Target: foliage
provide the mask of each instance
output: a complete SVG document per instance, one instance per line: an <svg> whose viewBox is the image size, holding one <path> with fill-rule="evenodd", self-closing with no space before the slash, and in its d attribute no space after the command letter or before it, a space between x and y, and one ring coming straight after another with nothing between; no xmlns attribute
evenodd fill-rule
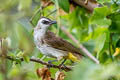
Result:
<svg viewBox="0 0 120 80"><path fill-rule="evenodd" d="M55 25L49 29L54 32L54 33L59 32L59 36L72 43L73 43L73 45L77 46L72 40L59 29L60 25L65 26L68 31L82 44L100 61L100 64L98 65L93 62L89 59L83 59L74 67L73 71L69 72L65 72L66 76L65 80L119 80L120 78L120 73L119 69L120 67L119 63L120 59L119 60L120 52L120 1L118 0L97 0L98 3L102 5L102 6L94 9L93 13L88 12L86 9L77 5L72 12L69 0L64 0L64 2L61 0L50 0L55 4L49 5L46 7L41 11L41 10L35 15L36 12L37 11L44 0L0 0L0 40L2 40L2 49L0 49L0 55L2 54L11 56L15 61L11 61L2 57L0 57L0 80L9 80L7 79L14 80L41 80L37 77L36 70L36 69L43 66L42 64L34 63L29 61L29 60L32 56L40 58L43 56L34 46L33 35L33 30L34 26L29 22L32 16L34 15L36 16L33 18L32 22L35 26L40 17L40 12L44 13L44 16L51 14L49 13L56 9L59 10L47 17L56 20L61 24ZM57 69L50 69L51 74L52 72L52 77L54 77L55 72L56 74ZM53 60L53 58L45 58L44 61ZM67 65L71 65L69 59L65 64ZM22 61L18 59L22 57L26 61ZM58 62L53 63L57 65L61 62L60 61Z"/></svg>

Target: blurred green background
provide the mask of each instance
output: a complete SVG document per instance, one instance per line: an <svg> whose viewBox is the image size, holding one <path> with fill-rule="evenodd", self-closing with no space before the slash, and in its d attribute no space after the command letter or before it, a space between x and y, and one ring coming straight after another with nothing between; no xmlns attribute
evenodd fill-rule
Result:
<svg viewBox="0 0 120 80"><path fill-rule="evenodd" d="M12 57L16 61L12 61L0 56L0 80L41 80L41 79L37 77L36 70L36 69L45 66L38 63L31 62L30 63L29 58L33 57L40 58L43 56L36 48L33 41L33 29L37 23L40 17L40 15L45 16L49 15L48 18L55 20L57 20L58 24L50 28L51 31L55 33L59 36L70 42L76 46L77 47L78 45L73 42L59 27L64 26L68 32L69 32L78 40L80 44L82 44L100 61L99 65L88 59L83 59L77 64L73 70L69 72L65 72L66 75L65 80L120 80L120 59L119 55L120 51L120 1L118 0L97 0L98 3L102 5L102 7L96 8L94 9L93 13L90 13L89 11L82 7L77 5L72 11L70 7L71 3L67 0L51 0L53 4L49 5L43 9L43 10L38 11L41 6L43 1L45 0L0 0L0 42L1 40L0 47L0 55L4 55L4 56L8 55ZM53 79L54 75L58 69L51 68L53 69L50 69ZM23 57L25 61L20 62L19 58ZM71 62L69 60L64 64L69 65L70 65ZM32 16L34 16L35 14L35 16L32 20L33 26L30 22ZM54 60L51 58L46 58L45 61L52 60ZM49 14L56 9L57 11L50 15ZM53 64L57 64L61 62L56 62ZM38 12L36 15L37 10Z"/></svg>

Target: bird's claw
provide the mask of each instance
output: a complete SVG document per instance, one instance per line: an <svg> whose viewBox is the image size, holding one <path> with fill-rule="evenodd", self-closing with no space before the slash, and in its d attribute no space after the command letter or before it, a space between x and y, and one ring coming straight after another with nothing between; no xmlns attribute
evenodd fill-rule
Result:
<svg viewBox="0 0 120 80"><path fill-rule="evenodd" d="M64 68L68 68L64 65L66 64L61 64L59 65L60 69L61 72L62 68L61 70L62 66Z"/></svg>

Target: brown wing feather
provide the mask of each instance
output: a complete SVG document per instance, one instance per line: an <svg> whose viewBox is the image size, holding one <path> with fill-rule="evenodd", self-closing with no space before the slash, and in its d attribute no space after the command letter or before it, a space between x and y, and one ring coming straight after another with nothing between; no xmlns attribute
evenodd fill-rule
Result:
<svg viewBox="0 0 120 80"><path fill-rule="evenodd" d="M46 42L49 46L50 45L55 48L66 51L73 53L76 53L82 56L81 52L80 54L80 49L79 49L75 47L70 43L66 41L59 37L56 37L54 33L49 31L48 31L45 36L44 38L45 44Z"/></svg>

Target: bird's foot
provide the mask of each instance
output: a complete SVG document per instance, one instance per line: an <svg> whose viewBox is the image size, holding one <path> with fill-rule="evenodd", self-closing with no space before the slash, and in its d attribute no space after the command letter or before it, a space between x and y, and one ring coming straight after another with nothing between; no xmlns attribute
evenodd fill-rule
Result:
<svg viewBox="0 0 120 80"><path fill-rule="evenodd" d="M62 64L59 64L59 67L66 67L64 64L67 59L63 59L65 60L60 63Z"/></svg>
<svg viewBox="0 0 120 80"><path fill-rule="evenodd" d="M59 65L59 70L62 71L64 67L65 70L67 68L65 64L61 64L63 65Z"/></svg>

